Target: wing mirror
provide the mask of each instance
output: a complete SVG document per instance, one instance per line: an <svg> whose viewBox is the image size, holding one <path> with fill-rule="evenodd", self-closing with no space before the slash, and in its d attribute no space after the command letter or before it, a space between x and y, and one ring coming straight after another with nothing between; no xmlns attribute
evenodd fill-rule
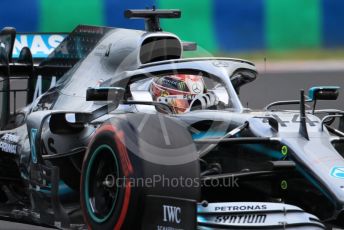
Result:
<svg viewBox="0 0 344 230"><path fill-rule="evenodd" d="M339 92L340 87L336 86L316 86L318 87L313 87L309 89L309 94L308 96L311 101L324 100L335 100L338 98Z"/></svg>
<svg viewBox="0 0 344 230"><path fill-rule="evenodd" d="M314 114L316 106L316 102L319 100L335 100L337 99L339 95L339 91L340 87L336 86L316 86L318 87L313 87L309 89L309 92L308 97L309 97L308 101L310 102L314 102L313 105L312 114Z"/></svg>
<svg viewBox="0 0 344 230"><path fill-rule="evenodd" d="M100 87L98 88L88 88L86 94L86 100L89 101L111 101L117 104L118 103L123 99L123 94L124 96L125 89L120 87Z"/></svg>
<svg viewBox="0 0 344 230"><path fill-rule="evenodd" d="M68 112L56 112L51 114L49 122L49 127L51 132L57 134L73 134L81 132L84 128L84 126L88 121L89 123L90 117L93 115L90 113Z"/></svg>

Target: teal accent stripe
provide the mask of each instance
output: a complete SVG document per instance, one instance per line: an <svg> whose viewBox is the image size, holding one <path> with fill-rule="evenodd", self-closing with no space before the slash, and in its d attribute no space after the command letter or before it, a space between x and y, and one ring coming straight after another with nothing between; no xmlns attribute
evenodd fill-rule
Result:
<svg viewBox="0 0 344 230"><path fill-rule="evenodd" d="M245 148L253 150L265 155L266 155L272 158L277 159L279 160L284 158L283 154L279 151L273 150L265 146L263 146L259 144L245 144L247 145L242 145L243 148Z"/></svg>
<svg viewBox="0 0 344 230"><path fill-rule="evenodd" d="M309 182L323 194L336 206L336 203L331 195L326 192L312 176L308 174L305 170L300 167L302 166L297 165L296 168L296 170L300 172Z"/></svg>
<svg viewBox="0 0 344 230"><path fill-rule="evenodd" d="M36 141L37 129L32 128L30 132L30 137L31 153L31 158L32 162L36 164L37 162L36 145Z"/></svg>

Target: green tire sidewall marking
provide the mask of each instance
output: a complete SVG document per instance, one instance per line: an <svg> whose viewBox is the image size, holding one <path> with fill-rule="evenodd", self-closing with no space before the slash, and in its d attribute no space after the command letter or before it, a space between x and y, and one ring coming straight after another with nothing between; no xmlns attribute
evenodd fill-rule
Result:
<svg viewBox="0 0 344 230"><path fill-rule="evenodd" d="M284 155L284 156L288 154L288 147L286 146L282 146L281 151L282 155Z"/></svg>
<svg viewBox="0 0 344 230"><path fill-rule="evenodd" d="M108 150L109 153L111 153L115 160L116 168L117 175L119 175L119 171L118 162L117 158L114 152L111 148L111 147L105 144L104 144L100 146L93 152L86 171L85 192L85 198L87 211L90 216L91 216L92 220L98 223L102 223L106 221L111 215L113 211L114 210L118 195L118 190L116 190L115 199L110 211L104 218L98 218L93 212L89 202L90 199L89 194L89 182L90 172L96 157L103 149Z"/></svg>
<svg viewBox="0 0 344 230"><path fill-rule="evenodd" d="M282 190L286 190L288 188L288 184L286 180L282 180L280 185Z"/></svg>

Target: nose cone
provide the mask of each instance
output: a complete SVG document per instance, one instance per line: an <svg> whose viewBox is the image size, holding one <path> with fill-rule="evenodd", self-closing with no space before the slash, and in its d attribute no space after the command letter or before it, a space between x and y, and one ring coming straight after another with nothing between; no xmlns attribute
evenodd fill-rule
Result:
<svg viewBox="0 0 344 230"><path fill-rule="evenodd" d="M286 138L281 140L292 149L297 160L304 165L303 170L307 171L325 188L329 191L329 195L333 195L337 201L344 204L344 160L343 158L332 145L328 136L324 134L324 137L310 138L310 141L300 138Z"/></svg>
<svg viewBox="0 0 344 230"><path fill-rule="evenodd" d="M277 120L279 125L278 130L272 128L266 120L254 118L250 121L250 128L255 135L261 137L275 137L279 139L282 145L288 146L288 159L295 161L299 175L305 180L303 186L312 186L308 189L314 189L319 196L323 197L326 202L327 207L332 207L328 209L323 207L321 208L327 217L334 219L342 212L344 205L344 159L340 153L336 150L331 142L331 137L326 129L321 130L321 120L315 116L307 115L306 121L306 125L309 136L309 141L299 133L300 119L298 113L290 113L285 112L281 113L268 114ZM318 200L314 203L311 197L306 196L302 199L313 204L309 204L310 208L324 206L326 204Z"/></svg>

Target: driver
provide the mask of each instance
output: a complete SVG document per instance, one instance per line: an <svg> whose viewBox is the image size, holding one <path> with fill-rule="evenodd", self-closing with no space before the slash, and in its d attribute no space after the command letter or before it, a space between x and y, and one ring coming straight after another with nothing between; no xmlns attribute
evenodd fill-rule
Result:
<svg viewBox="0 0 344 230"><path fill-rule="evenodd" d="M200 96L207 94L207 89L202 76L197 75L183 74L176 74L174 75L170 75L159 77L154 78L152 82L150 87L150 91L152 95L154 101L166 104L172 108L174 113L184 113L190 111L192 107L198 107L203 108L202 101L207 104L209 104L204 101L209 99L207 95L206 99L201 99Z"/></svg>

